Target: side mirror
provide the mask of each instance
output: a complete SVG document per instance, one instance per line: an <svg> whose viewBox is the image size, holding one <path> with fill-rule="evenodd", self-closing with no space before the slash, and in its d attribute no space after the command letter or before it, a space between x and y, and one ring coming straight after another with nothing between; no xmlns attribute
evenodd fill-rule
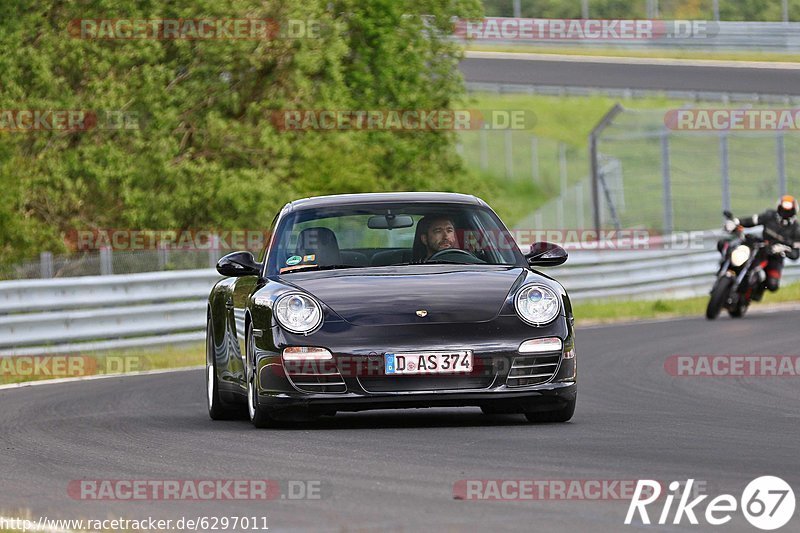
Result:
<svg viewBox="0 0 800 533"><path fill-rule="evenodd" d="M531 245L530 252L525 255L527 261L530 266L557 266L566 262L568 258L568 253L560 246L546 242L538 242Z"/></svg>
<svg viewBox="0 0 800 533"><path fill-rule="evenodd" d="M224 276L231 277L238 277L254 275L260 275L261 271L263 265L255 260L251 252L245 251L240 251L228 254L221 258L218 262L216 266L217 271Z"/></svg>

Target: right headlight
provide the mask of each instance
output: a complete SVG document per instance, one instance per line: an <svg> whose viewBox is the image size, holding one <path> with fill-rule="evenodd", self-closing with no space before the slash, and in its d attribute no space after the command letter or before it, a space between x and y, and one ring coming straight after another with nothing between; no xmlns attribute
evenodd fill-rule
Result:
<svg viewBox="0 0 800 533"><path fill-rule="evenodd" d="M749 259L751 251L749 247L745 245L739 245L732 251L731 256L731 262L732 266L737 267L742 265Z"/></svg>
<svg viewBox="0 0 800 533"><path fill-rule="evenodd" d="M274 308L274 315L278 323L289 332L306 335L313 331L322 324L322 311L321 307L317 301L304 293L298 292L291 292L281 296L275 301Z"/></svg>
<svg viewBox="0 0 800 533"><path fill-rule="evenodd" d="M523 286L517 293L515 300L515 307L517 312L521 319L530 324L536 326L544 325L554 320L559 313L560 309L560 299L553 290L543 285L535 284Z"/></svg>

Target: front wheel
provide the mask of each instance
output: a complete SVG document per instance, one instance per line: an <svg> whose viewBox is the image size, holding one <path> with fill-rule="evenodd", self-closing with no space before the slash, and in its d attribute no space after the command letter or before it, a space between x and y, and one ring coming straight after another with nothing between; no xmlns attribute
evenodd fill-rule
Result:
<svg viewBox="0 0 800 533"><path fill-rule="evenodd" d="M717 280L711 294L706 311L706 318L709 320L715 320L719 315L723 306L727 299L733 282L733 279L726 276Z"/></svg>
<svg viewBox="0 0 800 533"><path fill-rule="evenodd" d="M738 303L733 308L728 310L729 314L732 318L742 318L745 314L749 306L749 303L745 303L741 297Z"/></svg>
<svg viewBox="0 0 800 533"><path fill-rule="evenodd" d="M210 317L207 322L206 343L206 370L205 375L206 381L207 403L208 412L211 419L216 420L225 420L235 418L238 414L237 410L223 402L220 397L216 363L215 348L215 343L213 337L213 329Z"/></svg>
<svg viewBox="0 0 800 533"><path fill-rule="evenodd" d="M247 384L248 412L250 420L256 428L266 428L274 425L274 421L265 408L260 403L257 391L256 380L255 355L255 343L252 328L248 325L246 332L246 336L247 342L246 346L247 374Z"/></svg>

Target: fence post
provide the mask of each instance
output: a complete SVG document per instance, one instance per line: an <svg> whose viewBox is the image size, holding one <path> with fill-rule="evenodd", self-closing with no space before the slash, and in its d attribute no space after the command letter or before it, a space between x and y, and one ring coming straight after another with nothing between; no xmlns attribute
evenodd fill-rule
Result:
<svg viewBox="0 0 800 533"><path fill-rule="evenodd" d="M506 177L509 178L513 177L514 173L513 168L513 157L512 134L512 130L508 129L504 133L505 147L505 163Z"/></svg>
<svg viewBox="0 0 800 533"><path fill-rule="evenodd" d="M722 185L722 204L723 210L731 210L731 195L729 169L729 160L728 137L726 133L722 132L719 137L720 145L720 161Z"/></svg>
<svg viewBox="0 0 800 533"><path fill-rule="evenodd" d="M670 167L669 138L669 132L665 130L661 136L661 145L663 202L663 234L671 234L673 230L672 201Z"/></svg>
<svg viewBox="0 0 800 533"><path fill-rule="evenodd" d="M44 279L47 278L52 278L54 274L53 261L53 256L51 252L47 251L40 252L40 277Z"/></svg>
<svg viewBox="0 0 800 533"><path fill-rule="evenodd" d="M488 145L487 130L481 129L479 134L480 154L480 163L481 167L484 171L488 170Z"/></svg>
<svg viewBox="0 0 800 533"><path fill-rule="evenodd" d="M112 252L111 248L107 247L102 247L99 252L100 266L100 275L112 275L113 273Z"/></svg>
<svg viewBox="0 0 800 533"><path fill-rule="evenodd" d="M583 230L585 224L584 217L584 200L583 191L584 183L583 181L577 185L575 189L576 217L577 225L577 229Z"/></svg>
<svg viewBox="0 0 800 533"><path fill-rule="evenodd" d="M778 132L776 140L776 152L778 176L778 182L780 194L782 196L787 194L787 181L785 165L785 140L783 132Z"/></svg>
<svg viewBox="0 0 800 533"><path fill-rule="evenodd" d="M513 15L516 19L521 17L521 0L513 0Z"/></svg>
<svg viewBox="0 0 800 533"><path fill-rule="evenodd" d="M600 177L598 145L599 137L607 126L610 124L615 116L625 109L617 102L612 109L608 111L598 124L594 127L589 136L589 150L591 177L593 216L594 228L599 234L602 224L602 218L600 198Z"/></svg>
<svg viewBox="0 0 800 533"><path fill-rule="evenodd" d="M585 19L589 19L589 0L582 0L581 4L581 8L582 18Z"/></svg>
<svg viewBox="0 0 800 533"><path fill-rule="evenodd" d="M215 268L218 260L219 250L219 237L215 234L210 237L210 245L208 251L208 266L211 268Z"/></svg>
<svg viewBox="0 0 800 533"><path fill-rule="evenodd" d="M558 146L559 154L559 193L557 207L557 222L559 229L564 229L565 215L565 203L567 192L567 171L566 148L565 143L560 142Z"/></svg>
<svg viewBox="0 0 800 533"><path fill-rule="evenodd" d="M166 266L168 263L168 244L165 242L159 242L157 250L158 264L159 270L165 270Z"/></svg>
<svg viewBox="0 0 800 533"><path fill-rule="evenodd" d="M540 180L540 172L538 152L538 138L535 136L531 136L531 156L532 178L537 184Z"/></svg>

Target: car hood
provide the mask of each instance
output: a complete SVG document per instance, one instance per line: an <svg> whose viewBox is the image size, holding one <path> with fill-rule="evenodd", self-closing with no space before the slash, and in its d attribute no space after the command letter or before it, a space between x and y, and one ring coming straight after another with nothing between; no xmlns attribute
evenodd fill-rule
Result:
<svg viewBox="0 0 800 533"><path fill-rule="evenodd" d="M482 267L434 265L412 266L403 267L359 269L310 273L299 273L287 276L282 280L313 295L346 321L354 325L379 326L408 324L457 323L479 322L491 320L499 314L510 291L525 278L525 270L520 267ZM417 312L423 310L428 313L421 317Z"/></svg>

